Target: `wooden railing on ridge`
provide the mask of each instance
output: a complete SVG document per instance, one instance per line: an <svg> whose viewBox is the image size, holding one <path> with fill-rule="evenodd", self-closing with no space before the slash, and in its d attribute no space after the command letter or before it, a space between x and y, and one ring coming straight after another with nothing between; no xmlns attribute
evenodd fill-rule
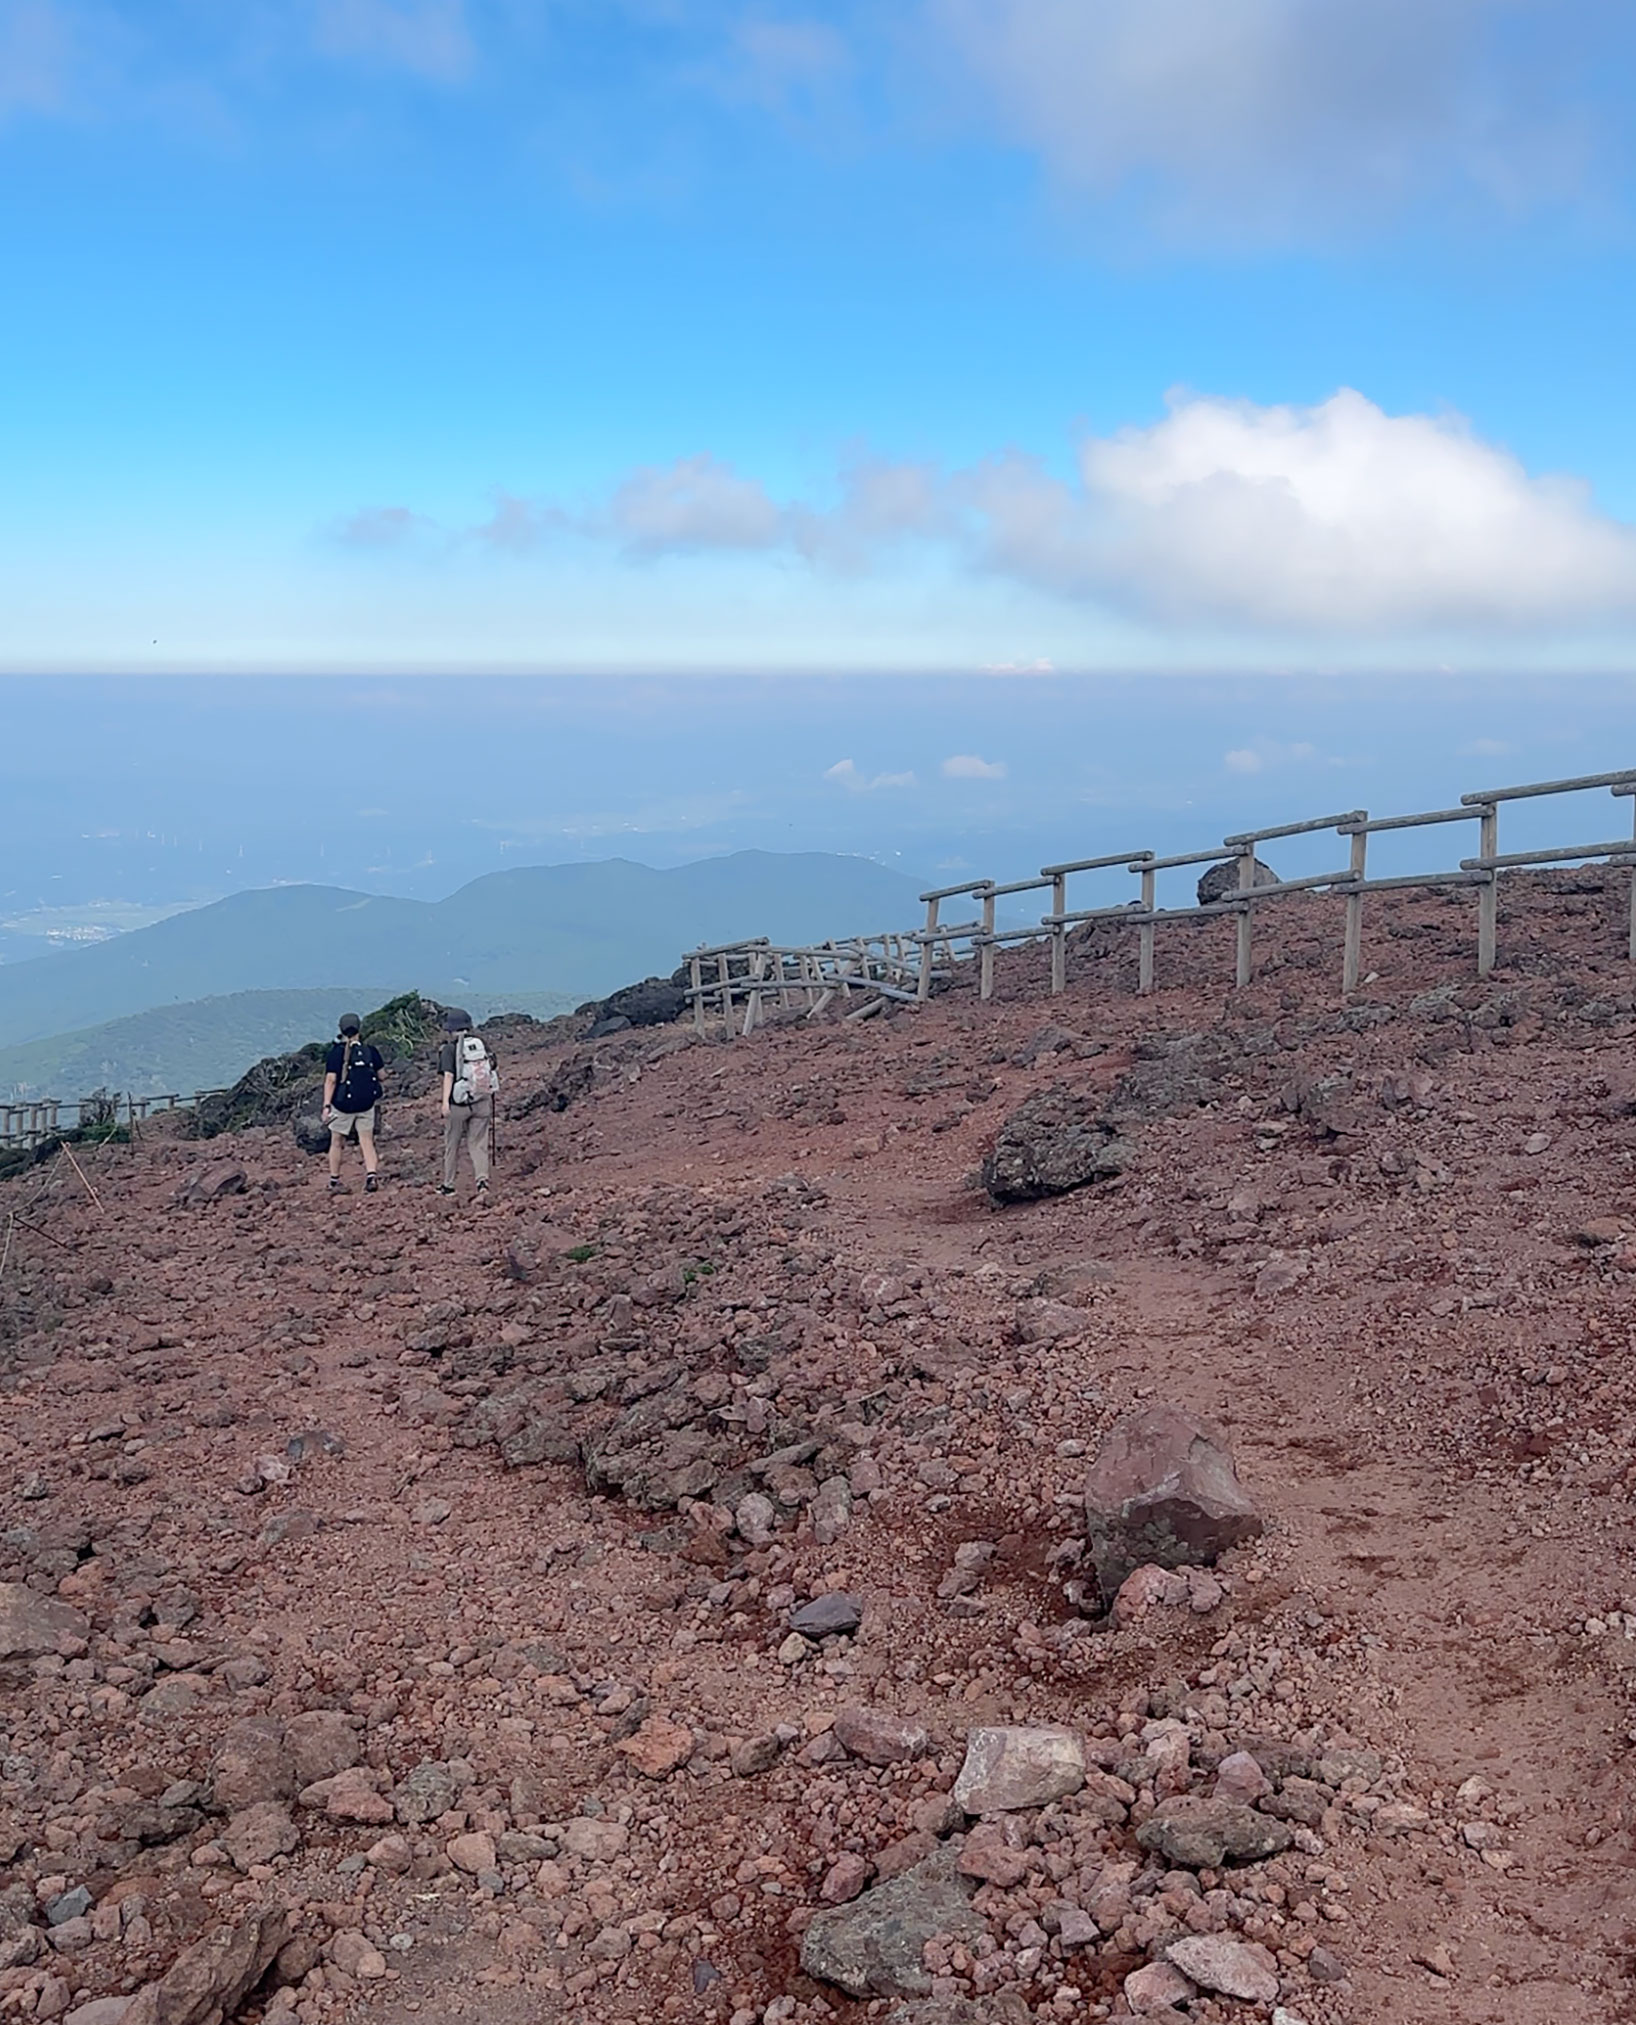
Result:
<svg viewBox="0 0 1636 2025"><path fill-rule="evenodd" d="M1002 946L1049 940L1051 993L1066 990L1070 934L1089 923L1112 919L1138 927L1138 991L1155 989L1156 933L1162 924L1227 915L1236 917L1235 983L1240 989L1252 981L1254 912L1292 894L1317 891L1344 896L1346 903L1342 972L1342 992L1355 992L1360 979L1366 895L1395 889L1471 887L1477 899L1477 975L1487 976L1496 963L1499 875L1510 870L1597 860L1636 867L1636 768L1467 793L1455 808L1373 819L1363 809L1229 835L1218 848L1162 857L1141 849L1046 866L1035 879L1001 884L984 878L921 893L927 914L921 928L791 947L756 939L689 951L689 999L697 1031L752 1032L770 1002L818 1016L840 998L848 1020L867 1018L891 1003L925 1002L958 962L977 961L979 998L993 997L995 951ZM1507 853L1499 851L1499 813L1503 803L1601 789L1633 801L1633 833L1625 839ZM1369 876L1368 847L1370 836L1465 822L1478 823L1478 851L1448 870ZM1332 831L1348 842L1347 864L1333 871L1257 885L1257 846L1277 840ZM1159 908L1156 878L1165 870L1233 864L1234 882L1219 898L1184 907ZM1079 874L1122 869L1140 879L1139 897L1121 904L1070 909L1069 880ZM1036 891L1050 893L1050 909L1033 924L1008 928L998 926L999 902ZM975 918L943 921L943 904L958 898L976 903ZM1636 962L1636 880L1633 873L1627 953Z"/></svg>

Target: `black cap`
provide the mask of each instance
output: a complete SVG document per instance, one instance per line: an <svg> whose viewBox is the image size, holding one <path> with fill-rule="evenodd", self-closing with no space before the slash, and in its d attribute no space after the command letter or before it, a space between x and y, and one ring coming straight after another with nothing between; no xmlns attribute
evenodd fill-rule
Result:
<svg viewBox="0 0 1636 2025"><path fill-rule="evenodd" d="M444 1011L443 1026L447 1032L461 1032L471 1027L472 1023L471 1016L467 1010L456 1008L449 1008Z"/></svg>
<svg viewBox="0 0 1636 2025"><path fill-rule="evenodd" d="M361 1019L356 1013L348 1012L341 1015L338 1025L338 1032L343 1036L355 1036L361 1032Z"/></svg>

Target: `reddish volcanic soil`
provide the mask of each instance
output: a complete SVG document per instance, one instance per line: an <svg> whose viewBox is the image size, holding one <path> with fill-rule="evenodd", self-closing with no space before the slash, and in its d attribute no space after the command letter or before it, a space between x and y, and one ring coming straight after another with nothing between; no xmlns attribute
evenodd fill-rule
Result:
<svg viewBox="0 0 1636 2025"><path fill-rule="evenodd" d="M1363 990L1341 1000L1339 905L1293 897L1259 917L1256 983L1234 994L1227 922L1162 933L1157 993L1136 998L1131 932L1105 928L1076 951L1068 994L1048 997L1041 949L1006 954L992 1005L961 984L922 1008L852 1026L787 1018L730 1045L664 1026L590 1042L507 1022L496 1034L510 1113L554 1077L574 1101L502 1120L493 1202L439 1199L430 1098L391 1102L382 1193L335 1198L283 1127L193 1143L176 1125L38 1166L0 1196L0 2018L50 2019L138 1990L130 2025L236 2016L277 2021L1076 2020L1128 2015L1124 1979L1191 1934L1237 1942L1275 1983L1250 2002L1188 1983L1171 2018L1355 2025L1604 2025L1636 2018L1630 1776L1636 1648L1631 1492L1636 1470L1636 1037L1623 885L1600 871L1517 879L1504 894L1500 969L1476 981L1470 896L1396 895L1370 915ZM1163 1401L1219 1427L1267 1527L1183 1602L1087 1617L1068 1598L1087 1465L1120 1415ZM974 1927L924 1950L929 2009L810 1978L798 1961L813 1916L944 1848L975 1874ZM996 1208L975 1179L1002 1120L1054 1085L1103 1099L1134 1156L1122 1177L1049 1200ZM1043 1724L1078 1732L1090 1767L1083 1790L976 1825L948 1798L973 1727ZM1202 1869L1139 1844L1143 1822L1243 1750L1260 1763L1281 1854ZM792 1639L791 1609L834 1591L862 1605L856 1633ZM878 1766L838 1742L871 1709L899 1761Z"/></svg>

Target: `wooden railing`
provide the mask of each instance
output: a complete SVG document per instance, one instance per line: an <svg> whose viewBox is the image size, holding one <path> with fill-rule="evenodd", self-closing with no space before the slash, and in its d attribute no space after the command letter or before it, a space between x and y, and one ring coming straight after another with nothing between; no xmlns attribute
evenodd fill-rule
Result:
<svg viewBox="0 0 1636 2025"><path fill-rule="evenodd" d="M185 1100L179 1092L139 1097L123 1092L112 1097L107 1092L77 1100L43 1099L0 1103L0 1148L17 1148L41 1144L99 1119L131 1129L158 1112L195 1108L205 1098L225 1094L223 1090L200 1090Z"/></svg>
<svg viewBox="0 0 1636 2025"><path fill-rule="evenodd" d="M1162 858L1148 849L1120 852L1043 867L1037 878L1003 884L981 879L924 892L925 920L921 929L798 948L775 948L763 939L691 951L691 1000L697 1030L752 1031L770 998L815 1016L841 996L850 1019L865 1017L892 1001L923 1001L964 962L976 961L980 999L994 994L994 952L1005 944L1048 942L1052 994L1067 989L1070 936L1091 923L1114 919L1138 927L1138 991L1155 989L1157 932L1162 925L1232 914L1236 918L1235 981L1240 989L1252 981L1255 913L1296 893L1321 892L1346 898L1341 990L1351 994L1360 983L1366 896L1416 887L1471 888L1477 899L1476 970L1486 977L1497 961L1499 881L1510 870L1598 860L1633 868L1627 954L1636 963L1636 768L1467 793L1458 807L1373 819L1362 809L1230 835L1219 846ZM1499 810L1504 803L1601 789L1633 802L1633 831L1624 839L1504 853L1499 850ZM1382 833L1433 828L1463 821L1479 824L1478 852L1446 870L1369 875L1369 838ZM1347 863L1329 871L1257 885L1257 847L1270 842L1332 831L1348 843ZM1157 878L1162 872L1221 864L1234 866L1231 883L1218 898L1165 909L1157 905ZM1122 870L1140 879L1139 896L1122 903L1070 908L1069 881L1079 874ZM1002 929L997 923L998 902L1036 891L1050 893L1050 908L1034 923ZM977 918L945 922L941 908L956 898L977 903Z"/></svg>

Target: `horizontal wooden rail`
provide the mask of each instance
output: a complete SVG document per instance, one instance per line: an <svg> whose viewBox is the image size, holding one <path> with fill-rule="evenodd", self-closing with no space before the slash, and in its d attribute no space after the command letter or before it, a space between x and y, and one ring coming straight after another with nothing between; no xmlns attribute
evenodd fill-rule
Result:
<svg viewBox="0 0 1636 2025"><path fill-rule="evenodd" d="M1488 804L1609 787L1617 791L1623 784L1627 789L1636 788L1636 768L1542 783L1527 784L1462 795L1462 802L1467 805Z"/></svg>
<svg viewBox="0 0 1636 2025"><path fill-rule="evenodd" d="M1360 823L1367 820L1367 810L1355 810L1341 814L1230 835L1223 840L1227 846L1243 846Z"/></svg>
<svg viewBox="0 0 1636 2025"><path fill-rule="evenodd" d="M1403 816L1342 823L1336 826L1342 835L1364 835L1465 821L1480 820L1482 813L1481 807L1463 807Z"/></svg>
<svg viewBox="0 0 1636 2025"><path fill-rule="evenodd" d="M1467 871L1494 871L1499 869L1580 861L1604 857L1626 860L1636 857L1636 839L1628 838L1611 842L1565 848L1477 857L1461 860L1461 869Z"/></svg>

